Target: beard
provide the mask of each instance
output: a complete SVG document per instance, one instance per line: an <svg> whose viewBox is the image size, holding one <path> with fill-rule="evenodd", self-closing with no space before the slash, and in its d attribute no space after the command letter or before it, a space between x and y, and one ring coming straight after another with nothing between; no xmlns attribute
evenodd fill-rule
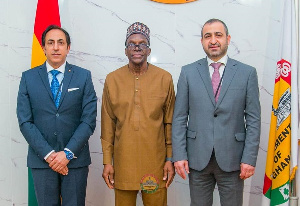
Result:
<svg viewBox="0 0 300 206"><path fill-rule="evenodd" d="M228 47L228 43L226 42L223 47L218 43L213 46L217 46L221 49L214 51L210 50L211 45L210 44L208 49L204 49L205 52L207 56L211 59L219 59L223 57L227 53Z"/></svg>

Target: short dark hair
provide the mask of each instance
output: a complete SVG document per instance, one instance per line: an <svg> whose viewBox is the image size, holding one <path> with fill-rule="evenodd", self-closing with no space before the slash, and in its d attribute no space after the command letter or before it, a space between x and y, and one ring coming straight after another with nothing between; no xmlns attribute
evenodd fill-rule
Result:
<svg viewBox="0 0 300 206"><path fill-rule="evenodd" d="M42 34L42 46L45 46L45 39L46 35L50 30L57 29L61 31L65 34L66 38L67 46L70 46L71 42L69 33L65 30L59 26L57 25L51 25L47 27Z"/></svg>
<svg viewBox="0 0 300 206"><path fill-rule="evenodd" d="M201 37L203 37L203 29L206 24L211 24L217 22L219 22L223 24L225 31L227 37L229 33L228 30L228 29L226 25L223 21L219 19L213 19L215 18L211 19L208 19L210 20L206 21L202 28L201 33Z"/></svg>

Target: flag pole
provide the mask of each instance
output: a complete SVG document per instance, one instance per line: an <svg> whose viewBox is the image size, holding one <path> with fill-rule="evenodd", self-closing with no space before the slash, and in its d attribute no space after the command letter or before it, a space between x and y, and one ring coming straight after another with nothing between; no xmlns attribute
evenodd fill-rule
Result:
<svg viewBox="0 0 300 206"><path fill-rule="evenodd" d="M299 197L298 199L296 191L297 176L295 175L294 179L291 182L291 186L290 184L291 189L291 193L289 198L289 202L290 206L298 206L298 201Z"/></svg>

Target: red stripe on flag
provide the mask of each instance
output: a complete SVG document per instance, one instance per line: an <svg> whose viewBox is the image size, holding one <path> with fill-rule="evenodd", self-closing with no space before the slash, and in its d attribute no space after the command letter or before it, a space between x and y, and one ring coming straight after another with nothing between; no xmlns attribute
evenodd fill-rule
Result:
<svg viewBox="0 0 300 206"><path fill-rule="evenodd" d="M35 20L34 33L36 36L41 46L41 39L43 31L50 25L53 24L60 26L61 26L59 12L58 0L39 0L37 5L36 16Z"/></svg>
<svg viewBox="0 0 300 206"><path fill-rule="evenodd" d="M270 179L265 175L264 180L263 194L265 195L269 189L270 189L272 184L272 180Z"/></svg>

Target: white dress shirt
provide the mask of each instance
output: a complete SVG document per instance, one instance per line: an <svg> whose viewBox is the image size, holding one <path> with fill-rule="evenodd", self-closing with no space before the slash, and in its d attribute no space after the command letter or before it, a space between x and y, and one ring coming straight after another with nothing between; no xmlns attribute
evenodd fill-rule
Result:
<svg viewBox="0 0 300 206"><path fill-rule="evenodd" d="M220 77L222 77L224 70L228 60L228 58L227 53L226 55L221 58L221 59L216 62L214 62L214 61L207 57L208 66L209 68L210 78L212 78L212 75L214 71L214 69L211 65L211 63L217 63L217 62L222 63L222 64L219 69Z"/></svg>

